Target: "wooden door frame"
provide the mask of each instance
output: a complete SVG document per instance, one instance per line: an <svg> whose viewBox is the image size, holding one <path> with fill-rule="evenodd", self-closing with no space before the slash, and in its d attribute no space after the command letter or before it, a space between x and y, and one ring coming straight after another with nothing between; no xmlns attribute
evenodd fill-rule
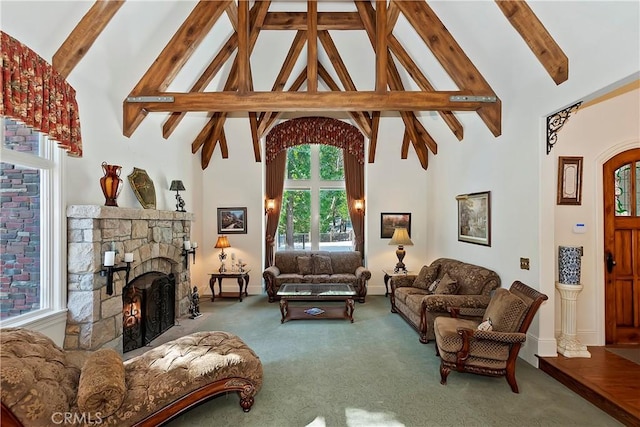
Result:
<svg viewBox="0 0 640 427"><path fill-rule="evenodd" d="M598 330L596 332L598 344L596 345L605 346L605 341L606 328L605 321L605 274L604 259L605 253L604 249L605 245L604 236L604 192L603 167L605 163L617 155L626 151L640 147L640 140L632 140L623 142L610 147L595 158L594 163L594 172L596 175L596 190L594 206L596 211L596 222L595 226L596 238L596 288L596 322Z"/></svg>

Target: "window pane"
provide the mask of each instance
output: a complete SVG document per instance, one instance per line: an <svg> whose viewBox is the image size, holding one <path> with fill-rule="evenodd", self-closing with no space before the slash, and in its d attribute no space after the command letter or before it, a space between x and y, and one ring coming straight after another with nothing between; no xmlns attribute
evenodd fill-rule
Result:
<svg viewBox="0 0 640 427"><path fill-rule="evenodd" d="M0 318L4 319L14 317L40 308L40 193L41 183L39 170L2 162L0 166L1 184L0 221L0 250L1 256L0 293Z"/></svg>
<svg viewBox="0 0 640 427"><path fill-rule="evenodd" d="M320 145L320 179L325 180L344 180L344 170L342 150L333 146L325 145Z"/></svg>
<svg viewBox="0 0 640 427"><path fill-rule="evenodd" d="M41 155L40 148L40 134L36 131L20 122L11 119L5 118L5 137L3 141L4 148L17 151L33 154L39 156Z"/></svg>
<svg viewBox="0 0 640 427"><path fill-rule="evenodd" d="M621 167L614 172L615 184L615 216L630 216L630 200L631 176L630 178L631 166L628 164Z"/></svg>
<svg viewBox="0 0 640 427"><path fill-rule="evenodd" d="M298 180L306 180L311 178L310 145L306 144L304 145L300 145L287 149L287 179Z"/></svg>
<svg viewBox="0 0 640 427"><path fill-rule="evenodd" d="M636 164L636 216L640 216L640 162L639 162L637 163Z"/></svg>
<svg viewBox="0 0 640 427"><path fill-rule="evenodd" d="M310 235L311 205L311 195L309 190L285 190L283 194L283 200L277 236L277 250L296 249L311 249Z"/></svg>
<svg viewBox="0 0 640 427"><path fill-rule="evenodd" d="M348 212L346 190L325 190L321 189L319 193L320 199L320 250L351 250L353 238L354 238L351 221Z"/></svg>

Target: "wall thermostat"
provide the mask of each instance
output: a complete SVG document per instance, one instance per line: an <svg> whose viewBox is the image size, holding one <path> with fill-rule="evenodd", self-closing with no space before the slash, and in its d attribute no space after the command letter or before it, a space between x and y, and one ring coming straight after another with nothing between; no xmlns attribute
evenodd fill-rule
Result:
<svg viewBox="0 0 640 427"><path fill-rule="evenodd" d="M577 234L583 234L587 232L586 227L587 226L583 223L575 223L573 227L573 232Z"/></svg>

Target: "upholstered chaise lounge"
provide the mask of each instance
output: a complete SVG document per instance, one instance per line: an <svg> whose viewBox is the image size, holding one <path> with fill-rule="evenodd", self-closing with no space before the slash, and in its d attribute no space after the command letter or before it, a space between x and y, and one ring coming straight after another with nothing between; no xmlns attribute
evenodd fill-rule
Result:
<svg viewBox="0 0 640 427"><path fill-rule="evenodd" d="M171 341L124 362L114 349L102 349L92 352L62 350L50 339L41 333L17 328L0 329L0 376L3 426L26 426L30 427L66 424L83 425L95 424L120 426L156 426L172 419L198 404L223 393L236 392L240 395L240 405L244 411L249 411L262 384L263 370L258 356L237 336L223 332L199 332Z"/></svg>
<svg viewBox="0 0 640 427"><path fill-rule="evenodd" d="M367 282L371 276L370 271L362 265L362 257L359 251L301 251L280 251L275 253L274 265L265 269L263 275L269 302L278 301L277 291L284 283L345 283L353 285L356 292L355 300L364 303L367 292Z"/></svg>

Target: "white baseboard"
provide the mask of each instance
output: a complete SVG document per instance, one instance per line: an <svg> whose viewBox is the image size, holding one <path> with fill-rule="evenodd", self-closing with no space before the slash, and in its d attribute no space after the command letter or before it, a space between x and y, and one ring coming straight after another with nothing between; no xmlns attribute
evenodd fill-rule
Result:
<svg viewBox="0 0 640 427"><path fill-rule="evenodd" d="M527 335L527 340L521 348L518 356L535 367L538 367L538 357L553 357L557 356L557 343L555 339L540 339L537 337L531 335Z"/></svg>

